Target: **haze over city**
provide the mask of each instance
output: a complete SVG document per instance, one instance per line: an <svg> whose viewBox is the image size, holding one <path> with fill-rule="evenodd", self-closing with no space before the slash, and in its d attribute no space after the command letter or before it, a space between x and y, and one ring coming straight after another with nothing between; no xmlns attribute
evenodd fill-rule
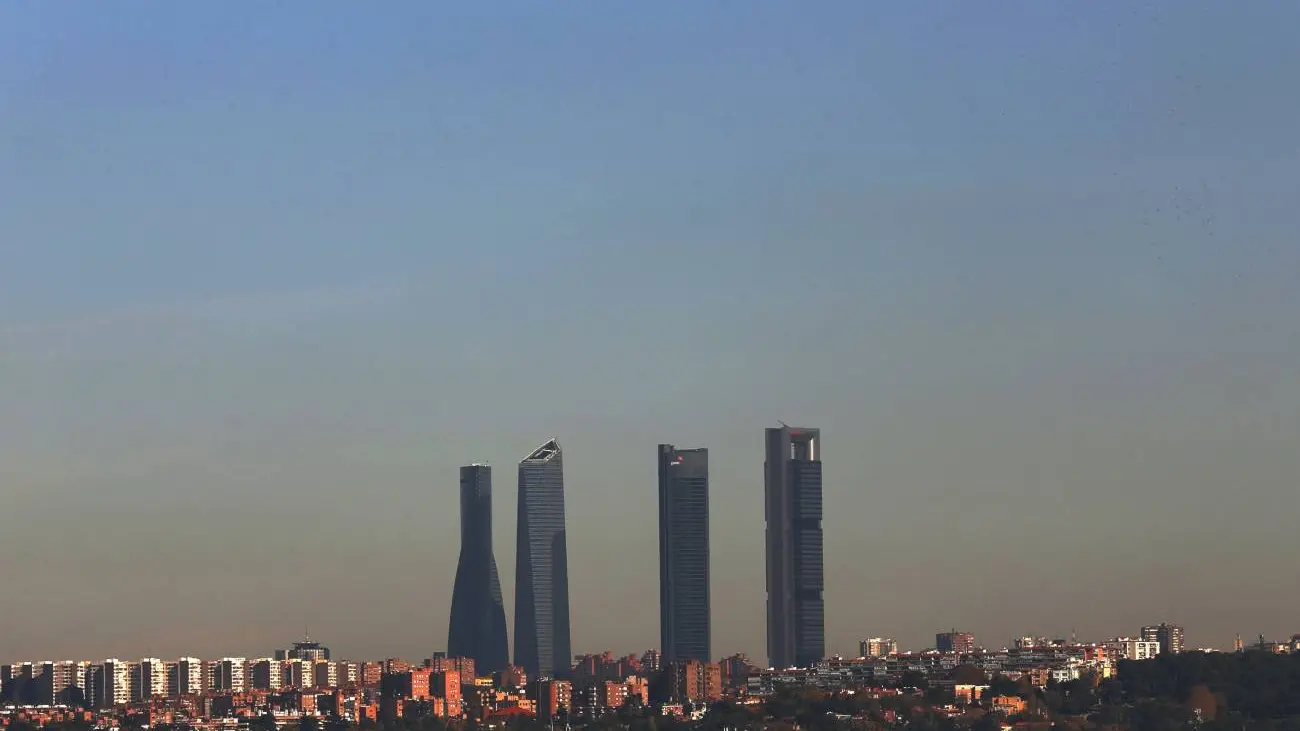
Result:
<svg viewBox="0 0 1300 731"><path fill-rule="evenodd" d="M444 646L458 547L458 467L485 460L496 467L494 544L507 607L514 605L514 464L552 436L564 446L573 652L631 652L658 644L656 443L709 448L713 654L764 657L763 430L782 421L822 430L827 653L855 654L859 638L883 634L920 648L950 626L973 631L990 647L1027 633L1105 637L1167 619L1185 625L1191 647L1293 633L1300 574L1294 558L1300 430L1297 209L1297 6L1283 3L844 3L420 3L292 5L120 3L110 15L69 3L0 5L0 534L5 576L0 658L257 655L309 630L342 657L424 656Z"/></svg>

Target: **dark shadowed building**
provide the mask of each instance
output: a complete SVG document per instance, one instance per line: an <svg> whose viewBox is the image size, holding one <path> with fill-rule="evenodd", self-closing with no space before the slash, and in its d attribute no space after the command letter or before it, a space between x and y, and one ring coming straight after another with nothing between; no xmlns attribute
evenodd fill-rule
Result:
<svg viewBox="0 0 1300 731"><path fill-rule="evenodd" d="M767 641L769 660L772 667L808 667L822 660L825 653L823 585L822 473L819 429L784 426L765 430L765 483L767 606Z"/></svg>
<svg viewBox="0 0 1300 731"><path fill-rule="evenodd" d="M486 674L500 672L508 665L508 646L506 622L500 582L492 544L492 516L491 469L489 465L473 464L460 469L461 547L453 592L447 647L449 656L473 659L479 672Z"/></svg>
<svg viewBox="0 0 1300 731"><path fill-rule="evenodd" d="M516 568L514 664L522 667L530 678L564 678L569 675L572 659L570 635L563 467L561 448L555 440L549 440L519 463L518 478L517 562Z"/></svg>
<svg viewBox="0 0 1300 731"><path fill-rule="evenodd" d="M708 449L677 449L673 445L661 444L658 448L661 635L662 662L673 663L695 660L705 662L710 661L710 590Z"/></svg>

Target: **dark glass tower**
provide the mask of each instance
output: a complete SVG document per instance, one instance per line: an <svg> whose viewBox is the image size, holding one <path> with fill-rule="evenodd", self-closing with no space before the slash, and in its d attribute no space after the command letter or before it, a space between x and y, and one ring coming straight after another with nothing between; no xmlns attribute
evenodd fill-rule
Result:
<svg viewBox="0 0 1300 731"><path fill-rule="evenodd" d="M507 629L500 582L492 544L491 466L475 464L460 468L461 548L453 592L447 647L449 656L474 658L476 669L485 674L498 672L508 665Z"/></svg>
<svg viewBox="0 0 1300 731"><path fill-rule="evenodd" d="M823 586L822 484L819 429L783 427L765 430L765 496L767 580L767 643L770 666L778 668L810 666L823 659L825 652Z"/></svg>
<svg viewBox="0 0 1300 731"><path fill-rule="evenodd" d="M667 663L692 660L707 662L711 659L710 637L708 449L676 449L673 445L659 444L658 449L661 636L662 662Z"/></svg>
<svg viewBox="0 0 1300 731"><path fill-rule="evenodd" d="M568 677L572 661L570 637L569 602L562 451L556 440L549 440L519 463L518 484L517 556L515 602L515 664L522 667L530 677Z"/></svg>

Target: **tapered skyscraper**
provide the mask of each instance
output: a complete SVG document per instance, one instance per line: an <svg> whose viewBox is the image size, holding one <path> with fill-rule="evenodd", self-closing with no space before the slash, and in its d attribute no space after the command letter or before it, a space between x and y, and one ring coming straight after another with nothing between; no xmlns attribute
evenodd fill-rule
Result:
<svg viewBox="0 0 1300 731"><path fill-rule="evenodd" d="M556 440L549 440L519 463L514 664L521 666L532 677L567 677L572 667L569 615L569 602L562 451Z"/></svg>
<svg viewBox="0 0 1300 731"><path fill-rule="evenodd" d="M658 448L661 635L662 662L667 663L692 660L710 662L710 587L708 449L676 449L673 445L661 444Z"/></svg>
<svg viewBox="0 0 1300 731"><path fill-rule="evenodd" d="M453 592L447 647L449 656L474 658L476 669L485 674L498 672L508 665L507 629L500 582L492 544L491 466L476 464L460 468L461 548Z"/></svg>
<svg viewBox="0 0 1300 731"><path fill-rule="evenodd" d="M822 504L822 481L820 435L819 429L783 427L765 431L765 496L767 580L767 643L770 666L778 668L794 666L807 667L823 659L825 651L824 632Z"/></svg>

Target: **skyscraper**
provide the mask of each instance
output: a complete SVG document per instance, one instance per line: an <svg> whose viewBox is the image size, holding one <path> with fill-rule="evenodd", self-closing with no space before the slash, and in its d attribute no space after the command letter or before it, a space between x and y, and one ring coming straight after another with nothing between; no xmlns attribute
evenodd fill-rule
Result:
<svg viewBox="0 0 1300 731"><path fill-rule="evenodd" d="M673 445L659 444L658 449L661 640L662 658L665 663L694 660L710 662L710 583L708 465L708 450L703 448L678 450Z"/></svg>
<svg viewBox="0 0 1300 731"><path fill-rule="evenodd" d="M823 659L825 650L823 586L822 478L819 429L783 427L765 429L765 495L767 586L767 640L769 660L772 667L809 666Z"/></svg>
<svg viewBox="0 0 1300 731"><path fill-rule="evenodd" d="M539 447L519 463L518 480L517 561L516 567L514 664L523 667L530 677L568 677L572 661L569 616L569 601L562 450L553 438Z"/></svg>
<svg viewBox="0 0 1300 731"><path fill-rule="evenodd" d="M453 592L447 644L447 650L450 656L472 658L480 671L487 675L502 670L509 664L506 620L498 571L493 552L492 518L491 467L484 464L474 464L460 468L461 546Z"/></svg>

